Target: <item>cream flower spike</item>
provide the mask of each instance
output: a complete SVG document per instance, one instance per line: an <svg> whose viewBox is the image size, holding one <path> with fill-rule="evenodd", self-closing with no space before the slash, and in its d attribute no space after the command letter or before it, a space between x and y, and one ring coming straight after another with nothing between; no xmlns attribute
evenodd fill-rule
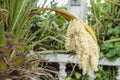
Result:
<svg viewBox="0 0 120 80"><path fill-rule="evenodd" d="M97 43L96 37L93 30L92 29L92 28L87 25L87 24L77 17L64 10L60 9L54 9L54 10L62 15L65 19L69 21L69 25L67 30L66 39L65 48L68 50L72 48L74 50L75 50L78 60L79 68L81 68L83 70L83 74L87 74L86 73L90 75L93 70L95 71L97 70L98 60L99 62L99 57L98 53L99 51Z"/></svg>

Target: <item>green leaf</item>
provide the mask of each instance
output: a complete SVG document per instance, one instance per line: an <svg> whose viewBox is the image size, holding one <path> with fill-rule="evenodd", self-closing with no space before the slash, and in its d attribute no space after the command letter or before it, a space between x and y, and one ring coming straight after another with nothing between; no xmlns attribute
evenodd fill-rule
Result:
<svg viewBox="0 0 120 80"><path fill-rule="evenodd" d="M0 46L6 46L6 42L5 35L4 27L4 23L1 23L0 26Z"/></svg>
<svg viewBox="0 0 120 80"><path fill-rule="evenodd" d="M116 26L114 29L114 34L116 35L120 34L120 26Z"/></svg>
<svg viewBox="0 0 120 80"><path fill-rule="evenodd" d="M96 75L96 78L101 78L101 74L99 73L94 74Z"/></svg>
<svg viewBox="0 0 120 80"><path fill-rule="evenodd" d="M106 55L106 57L110 58L116 56L119 50L118 48L113 48L115 49L110 49Z"/></svg>
<svg viewBox="0 0 120 80"><path fill-rule="evenodd" d="M113 23L112 21L109 21L108 26L109 28L112 27Z"/></svg>
<svg viewBox="0 0 120 80"><path fill-rule="evenodd" d="M19 67L23 61L21 58L20 58L16 60L15 67Z"/></svg>
<svg viewBox="0 0 120 80"><path fill-rule="evenodd" d="M1 61L0 62L0 71L6 71L7 69L7 64L5 62Z"/></svg>
<svg viewBox="0 0 120 80"><path fill-rule="evenodd" d="M8 11L5 9L0 9L0 46L6 46L5 31L4 28L5 23L4 25L5 22L7 27L8 27ZM4 18L5 18L5 19L4 20Z"/></svg>
<svg viewBox="0 0 120 80"><path fill-rule="evenodd" d="M76 72L75 73L75 77L78 79L80 79L81 75L80 73Z"/></svg>
<svg viewBox="0 0 120 80"><path fill-rule="evenodd" d="M65 80L73 80L71 77L67 77Z"/></svg>
<svg viewBox="0 0 120 80"><path fill-rule="evenodd" d="M10 50L6 50L5 54L6 52L6 57L8 57L9 59L10 55Z"/></svg>
<svg viewBox="0 0 120 80"><path fill-rule="evenodd" d="M113 32L113 28L109 28L107 32L107 35L110 36Z"/></svg>
<svg viewBox="0 0 120 80"><path fill-rule="evenodd" d="M103 58L104 57L104 53L102 52L99 53L100 58Z"/></svg>
<svg viewBox="0 0 120 80"><path fill-rule="evenodd" d="M114 47L113 43L107 42L101 45L101 50L108 50L112 48L114 48Z"/></svg>
<svg viewBox="0 0 120 80"><path fill-rule="evenodd" d="M102 1L100 0L96 0L97 3L100 3Z"/></svg>
<svg viewBox="0 0 120 80"><path fill-rule="evenodd" d="M2 14L4 16L2 20L4 21L5 24L6 22L6 27L8 27L8 19L9 15L8 14L8 10L4 9L0 9L0 14Z"/></svg>
<svg viewBox="0 0 120 80"><path fill-rule="evenodd" d="M116 42L114 43L116 48L120 48L120 42Z"/></svg>
<svg viewBox="0 0 120 80"><path fill-rule="evenodd" d="M10 32L14 33L13 32L15 27L21 13L23 8L24 8L26 0L15 0L15 5L14 3L15 6L13 10L14 10L13 16L14 14L12 21L11 20Z"/></svg>

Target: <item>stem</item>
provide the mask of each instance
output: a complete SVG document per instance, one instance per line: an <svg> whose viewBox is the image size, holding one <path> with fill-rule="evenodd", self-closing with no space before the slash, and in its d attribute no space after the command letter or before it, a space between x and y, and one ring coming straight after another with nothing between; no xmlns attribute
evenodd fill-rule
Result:
<svg viewBox="0 0 120 80"><path fill-rule="evenodd" d="M65 50L44 50L46 51L42 51L36 52L39 54L44 53L48 54L46 53L65 53L67 51Z"/></svg>
<svg viewBox="0 0 120 80"><path fill-rule="evenodd" d="M77 17L70 13L62 9L56 8L38 8L40 9L35 9L31 11L30 15L28 17L29 20L33 15L37 14L42 11L50 10L55 11L62 15L67 21L69 21L75 18L77 18Z"/></svg>
<svg viewBox="0 0 120 80"><path fill-rule="evenodd" d="M118 5L119 7L120 5L120 4L116 2L113 2L109 0L105 0L106 2Z"/></svg>
<svg viewBox="0 0 120 80"><path fill-rule="evenodd" d="M120 38L116 38L118 39L114 39L103 41L106 42L115 42L120 41Z"/></svg>
<svg viewBox="0 0 120 80"><path fill-rule="evenodd" d="M0 25L0 46L6 46L6 41L4 28L4 24L3 21Z"/></svg>

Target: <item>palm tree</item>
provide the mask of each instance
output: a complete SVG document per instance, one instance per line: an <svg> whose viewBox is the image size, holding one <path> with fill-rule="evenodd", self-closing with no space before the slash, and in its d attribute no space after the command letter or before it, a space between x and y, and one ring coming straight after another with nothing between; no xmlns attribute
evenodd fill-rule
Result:
<svg viewBox="0 0 120 80"><path fill-rule="evenodd" d="M40 31L38 30L33 33L32 34L30 30L32 26L31 23L32 16L33 16L31 12L30 12L34 7L35 9L35 5L34 4L38 1L36 0L1 0L0 3L0 79L6 79L8 78L18 80L25 80L33 77L33 72L30 72L29 68L30 68L35 61L40 61L40 59L36 59L35 55L33 61L33 56L31 56L27 55L32 48L34 47L30 44L32 44L32 40L36 37L34 36ZM27 56L26 58L26 54Z"/></svg>
<svg viewBox="0 0 120 80"><path fill-rule="evenodd" d="M40 72L36 71L36 69L32 69L31 71L31 67L32 67L34 63L43 61L41 58L40 60L34 52L34 55L32 51L32 53L30 51L31 50L42 40L37 40L36 42L36 34L37 34L42 30L39 30L39 29L33 32L31 31L32 23L33 16L37 14L42 11L47 10L55 10L53 9L47 8L43 8L35 9L35 2L36 4L37 0L3 0L1 1L0 2L0 39L0 79L5 79L22 80L29 80L33 78L38 78L35 76L46 75L47 75L53 79L51 80L55 80L52 77L47 74L46 74L40 70ZM31 53L31 54L29 54L27 53Z"/></svg>

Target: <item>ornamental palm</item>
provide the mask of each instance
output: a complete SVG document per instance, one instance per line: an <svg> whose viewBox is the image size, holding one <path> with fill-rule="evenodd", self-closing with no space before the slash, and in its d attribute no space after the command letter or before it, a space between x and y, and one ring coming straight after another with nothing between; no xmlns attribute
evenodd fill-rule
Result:
<svg viewBox="0 0 120 80"><path fill-rule="evenodd" d="M40 61L42 60L38 59L37 59L36 55L33 56L27 55L29 52L33 47L32 45L31 47L32 42L35 37L35 35L40 31L38 30L33 33L32 34L30 30L32 26L31 21L33 15L32 14L30 11L36 6L34 4L38 1L36 0L0 0L0 79L6 79L8 78L17 80L22 79L26 80L27 79L32 78L33 75L34 77L34 72L31 72L29 69L33 63Z"/></svg>

